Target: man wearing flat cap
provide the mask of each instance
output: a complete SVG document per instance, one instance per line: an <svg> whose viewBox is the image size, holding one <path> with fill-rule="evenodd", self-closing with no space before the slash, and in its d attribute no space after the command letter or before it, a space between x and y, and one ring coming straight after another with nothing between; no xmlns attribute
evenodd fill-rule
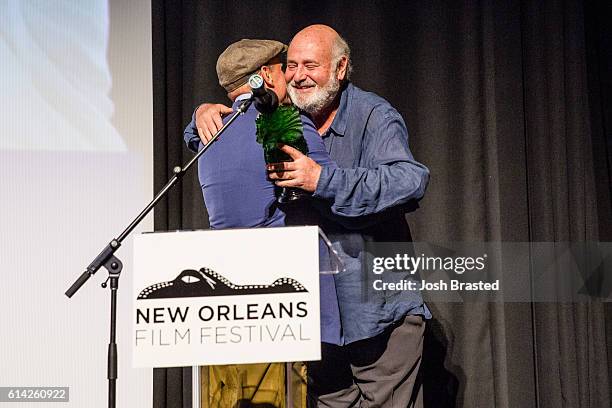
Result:
<svg viewBox="0 0 612 408"><path fill-rule="evenodd" d="M293 223L301 225L316 222L316 213L304 204L299 206L279 207L277 200L278 188L267 177L263 148L256 140L255 122L258 112L252 104L246 112L236 120L198 161L199 179L212 229L283 226ZM244 39L230 45L219 57L216 66L219 83L225 90L235 109L246 99L251 96L251 90L247 82L250 76L257 73L262 77L266 88L275 92L280 102L288 102L286 83L280 57L288 47L279 41ZM252 364L209 367L208 371L209 395L213 396L212 406L234 406L247 396L251 402L266 403L281 407L283 394L283 364ZM320 293L321 305L321 331L322 341L337 344L341 341L339 313L333 277L329 275L321 275ZM303 133L308 149L308 157L324 167L336 167L334 162L330 159L323 142L310 119L302 115ZM185 131L185 141L191 150L196 151L203 147L197 134L194 118ZM277 391L257 394L257 383L264 389ZM305 210L309 212L308 219L304 218Z"/></svg>

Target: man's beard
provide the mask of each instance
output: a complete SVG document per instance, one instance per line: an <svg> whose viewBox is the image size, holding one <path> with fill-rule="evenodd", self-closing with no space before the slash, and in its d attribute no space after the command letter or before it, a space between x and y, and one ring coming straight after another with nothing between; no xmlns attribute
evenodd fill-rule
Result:
<svg viewBox="0 0 612 408"><path fill-rule="evenodd" d="M297 90L293 87L294 83L292 80L287 87L287 91L293 103L300 109L312 115L316 115L320 113L325 109L330 106L336 97L340 88L340 82L337 77L335 72L332 71L330 78L326 84L322 87L316 85L313 81L309 80L301 85L315 85L314 92L310 95L300 95Z"/></svg>

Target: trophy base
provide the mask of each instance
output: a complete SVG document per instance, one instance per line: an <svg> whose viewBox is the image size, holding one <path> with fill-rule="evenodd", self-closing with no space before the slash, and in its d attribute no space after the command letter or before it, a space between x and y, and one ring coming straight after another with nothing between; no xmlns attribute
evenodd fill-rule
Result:
<svg viewBox="0 0 612 408"><path fill-rule="evenodd" d="M304 191L296 188L283 188L279 197L278 202L282 204L293 202L301 200L309 194Z"/></svg>

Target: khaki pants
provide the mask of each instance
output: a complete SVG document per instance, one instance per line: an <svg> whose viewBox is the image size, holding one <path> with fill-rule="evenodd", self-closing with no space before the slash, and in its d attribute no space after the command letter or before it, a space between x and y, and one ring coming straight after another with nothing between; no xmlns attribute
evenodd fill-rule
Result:
<svg viewBox="0 0 612 408"><path fill-rule="evenodd" d="M208 366L201 367L201 408L306 408L306 368L304 362L292 363L291 378L292 404L285 401L286 363L271 363L240 365Z"/></svg>

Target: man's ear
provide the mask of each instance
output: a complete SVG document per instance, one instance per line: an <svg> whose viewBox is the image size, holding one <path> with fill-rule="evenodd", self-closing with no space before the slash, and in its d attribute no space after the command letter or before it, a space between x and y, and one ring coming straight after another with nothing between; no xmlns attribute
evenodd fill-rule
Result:
<svg viewBox="0 0 612 408"><path fill-rule="evenodd" d="M265 83L266 86L270 88L274 87L271 70L269 66L262 66L260 70L260 74Z"/></svg>
<svg viewBox="0 0 612 408"><path fill-rule="evenodd" d="M339 61L337 67L337 77L339 81L341 81L345 79L348 66L348 60L346 56L342 56Z"/></svg>

